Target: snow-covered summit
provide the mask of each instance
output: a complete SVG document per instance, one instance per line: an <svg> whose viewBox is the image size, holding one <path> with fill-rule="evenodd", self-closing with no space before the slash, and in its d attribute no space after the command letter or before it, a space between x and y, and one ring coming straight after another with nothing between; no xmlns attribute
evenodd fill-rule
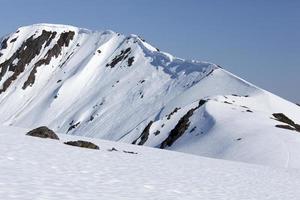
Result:
<svg viewBox="0 0 300 200"><path fill-rule="evenodd" d="M42 125L46 125L58 132L63 133L105 139L174 150L217 158L288 167L300 167L298 150L300 150L300 140L297 126L300 122L300 107L255 86L226 71L215 64L206 62L184 60L163 52L149 44L142 38L136 35L127 36L111 31L92 31L71 26L46 24L38 24L20 28L15 32L3 37L0 48L0 122L5 125L32 128Z"/></svg>

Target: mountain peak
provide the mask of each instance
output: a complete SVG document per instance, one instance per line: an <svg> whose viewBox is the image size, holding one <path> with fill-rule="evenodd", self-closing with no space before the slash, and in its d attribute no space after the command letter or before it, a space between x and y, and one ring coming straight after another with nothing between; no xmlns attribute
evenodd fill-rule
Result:
<svg viewBox="0 0 300 200"><path fill-rule="evenodd" d="M284 148L278 148L277 134L294 134L292 124L285 124L272 116L276 113L280 113L296 125L300 124L297 120L300 118L300 110L298 106L257 87L230 73L213 63L177 58L152 46L139 36L134 34L127 36L111 31L92 31L67 25L45 24L37 24L19 28L16 32L4 37L1 42L0 53L0 122L6 125L29 128L46 125L60 133L72 134L163 148L212 157L249 162L271 164L280 166L284 158L272 155L284 152ZM253 138L261 143L261 151L254 148ZM249 157L244 156L245 151ZM266 155L271 160L266 160Z"/></svg>

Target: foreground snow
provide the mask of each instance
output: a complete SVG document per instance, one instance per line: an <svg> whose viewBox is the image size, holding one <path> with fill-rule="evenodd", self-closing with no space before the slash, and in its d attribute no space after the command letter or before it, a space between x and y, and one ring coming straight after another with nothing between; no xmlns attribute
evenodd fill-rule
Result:
<svg viewBox="0 0 300 200"><path fill-rule="evenodd" d="M0 199L45 200L51 199L55 200L60 199L68 200L119 199L162 199L166 200L183 199L238 199L300 199L300 171L296 170L267 167L213 159L151 148L93 139L92 141L100 146L100 150L92 150L64 145L62 141L79 139L79 137L63 135L59 135L60 141L25 136L26 130L12 127L0 127ZM122 152L123 150L136 152L139 154L131 154ZM113 148L120 150L111 152L106 150Z"/></svg>

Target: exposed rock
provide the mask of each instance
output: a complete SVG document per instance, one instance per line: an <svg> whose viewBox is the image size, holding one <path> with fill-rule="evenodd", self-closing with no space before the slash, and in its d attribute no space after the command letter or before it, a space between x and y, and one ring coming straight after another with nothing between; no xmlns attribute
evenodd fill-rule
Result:
<svg viewBox="0 0 300 200"><path fill-rule="evenodd" d="M206 100L200 100L198 106L188 111L178 122L173 130L172 129L168 137L161 143L160 148L162 149L172 145L177 139L181 137L188 128L190 124L189 119L193 114L195 110L196 110L206 103Z"/></svg>
<svg viewBox="0 0 300 200"><path fill-rule="evenodd" d="M142 41L145 42L145 39L140 36L137 37Z"/></svg>
<svg viewBox="0 0 300 200"><path fill-rule="evenodd" d="M59 66L60 68L66 64L73 55L75 53L73 52L71 53L70 53L63 63L62 62Z"/></svg>
<svg viewBox="0 0 300 200"><path fill-rule="evenodd" d="M213 73L215 69L211 69L211 71L204 76L207 77L213 74Z"/></svg>
<svg viewBox="0 0 300 200"><path fill-rule="evenodd" d="M44 43L48 40L52 33L47 31L43 30L41 35L35 38L32 36L25 41L21 46L9 59L4 62L0 64L1 73L0 74L0 81L7 71L8 70L13 72L13 73L8 79L4 81L2 88L0 91L0 93L4 92L19 75L25 70L25 66L29 64L35 56L39 54L42 48ZM13 62L16 60L18 60L17 64L14 65Z"/></svg>
<svg viewBox="0 0 300 200"><path fill-rule="evenodd" d="M112 152L113 151L119 151L115 148L113 146L110 150L109 148L108 151Z"/></svg>
<svg viewBox="0 0 300 200"><path fill-rule="evenodd" d="M14 43L17 39L18 37L14 38L10 41L10 43Z"/></svg>
<svg viewBox="0 0 300 200"><path fill-rule="evenodd" d="M134 154L139 154L137 152L129 151L124 150L123 152L125 153Z"/></svg>
<svg viewBox="0 0 300 200"><path fill-rule="evenodd" d="M92 115L91 114L89 121L93 121L95 117Z"/></svg>
<svg viewBox="0 0 300 200"><path fill-rule="evenodd" d="M179 110L181 109L176 107L171 113L167 115L167 120L169 120L173 114L174 114Z"/></svg>
<svg viewBox="0 0 300 200"><path fill-rule="evenodd" d="M52 32L50 37L45 45L45 47L48 47L53 39L56 37L57 33L55 30L54 32Z"/></svg>
<svg viewBox="0 0 300 200"><path fill-rule="evenodd" d="M294 130L300 132L300 125L295 123L295 122L282 113L274 113L273 115L277 121L283 122L284 123L289 125L276 125L276 127L281 128L289 129L290 130Z"/></svg>
<svg viewBox="0 0 300 200"><path fill-rule="evenodd" d="M59 140L58 136L53 132L55 131L53 131L47 127L45 126L41 126L43 127L39 127L28 132L26 135L31 136L43 138L47 138Z"/></svg>
<svg viewBox="0 0 300 200"><path fill-rule="evenodd" d="M275 125L275 127L280 128L291 130L295 130L296 129L289 125Z"/></svg>
<svg viewBox="0 0 300 200"><path fill-rule="evenodd" d="M143 92L141 90L140 92L139 95L140 93L140 98L143 98L144 96Z"/></svg>
<svg viewBox="0 0 300 200"><path fill-rule="evenodd" d="M132 142L132 144L136 144L137 140L141 139L140 140L140 142L136 145L143 145L147 140L149 136L149 134L150 128L153 123L153 121L150 121L147 126L146 126L141 134L137 139Z"/></svg>
<svg viewBox="0 0 300 200"><path fill-rule="evenodd" d="M290 119L282 113L274 113L273 115L276 119L277 120L284 123L294 126L295 123Z"/></svg>
<svg viewBox="0 0 300 200"><path fill-rule="evenodd" d="M60 37L57 42L53 47L54 48L49 49L45 57L37 62L34 66L28 78L23 85L22 89L26 89L28 86L32 85L35 81L35 73L37 72L37 68L43 65L48 65L53 57L57 58L61 53L62 47L66 46L67 47L73 38L75 34L75 32L71 31L67 32L65 32L60 35ZM57 33L56 32L52 32L50 37L46 44L46 46L50 44L52 40L53 39L54 39Z"/></svg>
<svg viewBox="0 0 300 200"><path fill-rule="evenodd" d="M158 130L154 132L155 137L156 136L160 134L160 131Z"/></svg>
<svg viewBox="0 0 300 200"><path fill-rule="evenodd" d="M134 57L130 57L129 59L128 57L128 65L129 67L132 66L132 65L134 61Z"/></svg>
<svg viewBox="0 0 300 200"><path fill-rule="evenodd" d="M246 106L242 106L240 107L245 108L249 109L250 108Z"/></svg>
<svg viewBox="0 0 300 200"><path fill-rule="evenodd" d="M4 38L1 44L1 49L6 49L7 47L7 42L9 38L5 38L5 40Z"/></svg>
<svg viewBox="0 0 300 200"><path fill-rule="evenodd" d="M94 149L98 150L99 148L98 146L91 142L80 140L76 141L72 141L64 142L64 144L74 146L85 148Z"/></svg>
<svg viewBox="0 0 300 200"><path fill-rule="evenodd" d="M190 131L191 134L194 130L195 132L196 127L197 126L193 127Z"/></svg>
<svg viewBox="0 0 300 200"><path fill-rule="evenodd" d="M80 122L75 123L77 124L73 124L73 120L70 124L70 126L68 130L67 129L67 133L78 126L80 123Z"/></svg>
<svg viewBox="0 0 300 200"><path fill-rule="evenodd" d="M116 66L115 65L122 61L126 59L130 53L131 49L130 47L124 50L121 50L121 53L119 55L115 56L115 57L111 62L111 63L106 64L106 67L110 67L109 66L112 68Z"/></svg>

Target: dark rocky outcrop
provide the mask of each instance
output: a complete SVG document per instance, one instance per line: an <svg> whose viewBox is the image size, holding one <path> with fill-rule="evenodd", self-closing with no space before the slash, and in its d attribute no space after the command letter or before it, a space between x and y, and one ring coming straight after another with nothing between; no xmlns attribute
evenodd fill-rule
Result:
<svg viewBox="0 0 300 200"><path fill-rule="evenodd" d="M275 127L280 128L291 130L295 130L295 128L289 125L275 125Z"/></svg>
<svg viewBox="0 0 300 200"><path fill-rule="evenodd" d="M47 127L45 126L41 126L43 127L39 127L28 132L26 135L35 137L46 138L59 140L59 137L55 134L56 133Z"/></svg>
<svg viewBox="0 0 300 200"><path fill-rule="evenodd" d="M124 153L133 154L139 154L136 152L123 150Z"/></svg>
<svg viewBox="0 0 300 200"><path fill-rule="evenodd" d="M295 123L285 115L282 113L274 113L273 115L276 119L277 120L279 121L293 126Z"/></svg>
<svg viewBox="0 0 300 200"><path fill-rule="evenodd" d="M194 127L190 130L190 133L194 132L196 130L196 126Z"/></svg>
<svg viewBox="0 0 300 200"><path fill-rule="evenodd" d="M300 132L300 125L295 123L295 122L282 113L274 113L273 115L277 121L279 121L288 125L276 125L277 128L282 128L286 129L293 130Z"/></svg>
<svg viewBox="0 0 300 200"><path fill-rule="evenodd" d="M129 67L132 66L132 65L134 61L134 57L130 57L129 59L128 57L128 65Z"/></svg>
<svg viewBox="0 0 300 200"><path fill-rule="evenodd" d="M73 120L70 124L70 126L67 131L67 133L73 129L80 125L80 122L78 122L75 124L73 124Z"/></svg>
<svg viewBox="0 0 300 200"><path fill-rule="evenodd" d="M72 39L74 38L75 32L71 31L67 32L65 32L60 35L60 37L57 42L53 47L54 48L49 49L45 57L37 62L34 66L28 77L28 78L23 85L22 89L26 89L28 86L32 85L35 81L35 75L37 71L37 68L43 65L48 65L53 57L57 58L61 53L62 48L65 46L67 47ZM55 37L57 33L55 32L53 32L50 37L45 46L48 46Z"/></svg>
<svg viewBox="0 0 300 200"><path fill-rule="evenodd" d="M82 148L86 148L99 150L99 147L93 143L91 142L80 140L76 141L72 141L64 142L64 144L74 146L80 147Z"/></svg>
<svg viewBox="0 0 300 200"><path fill-rule="evenodd" d="M168 121L170 119L173 114L174 114L179 110L181 109L176 107L170 114L166 115Z"/></svg>
<svg viewBox="0 0 300 200"><path fill-rule="evenodd" d="M29 64L35 56L39 54L42 48L44 43L49 39L52 33L48 31L43 30L41 35L35 38L32 36L25 41L21 46L9 59L4 62L0 64L1 73L0 74L0 81L8 70L12 72L14 73L6 80L4 82L0 91L0 93L4 92L19 75L25 70L25 66ZM17 64L13 64L14 60L17 60Z"/></svg>
<svg viewBox="0 0 300 200"><path fill-rule="evenodd" d="M111 62L111 63L106 64L106 67L110 67L109 66L112 68L116 66L115 65L124 60L128 57L131 51L131 48L130 47L124 50L121 50L121 53L119 55L115 56Z"/></svg>
<svg viewBox="0 0 300 200"><path fill-rule="evenodd" d="M149 136L149 134L150 128L153 123L153 121L150 121L147 126L146 126L141 134L137 139L132 142L132 144L136 144L137 140L141 139L140 140L140 142L136 145L143 145L147 140Z"/></svg>
<svg viewBox="0 0 300 200"><path fill-rule="evenodd" d="M172 129L168 137L161 143L160 148L162 149L172 145L175 141L183 135L188 128L190 124L189 119L193 114L195 110L196 110L206 103L206 100L200 100L198 106L189 110L178 122L173 130Z"/></svg>
<svg viewBox="0 0 300 200"><path fill-rule="evenodd" d="M10 41L10 43L14 43L17 39L18 37L14 38Z"/></svg>
<svg viewBox="0 0 300 200"><path fill-rule="evenodd" d="M115 148L113 146L110 150L109 148L108 151L112 152L115 151L119 151Z"/></svg>
<svg viewBox="0 0 300 200"><path fill-rule="evenodd" d="M1 43L1 47L0 45L1 49L6 49L7 47L7 42L9 38L7 38L3 39L3 41Z"/></svg>
<svg viewBox="0 0 300 200"><path fill-rule="evenodd" d="M153 133L155 136L156 136L160 134L160 130L158 130Z"/></svg>

